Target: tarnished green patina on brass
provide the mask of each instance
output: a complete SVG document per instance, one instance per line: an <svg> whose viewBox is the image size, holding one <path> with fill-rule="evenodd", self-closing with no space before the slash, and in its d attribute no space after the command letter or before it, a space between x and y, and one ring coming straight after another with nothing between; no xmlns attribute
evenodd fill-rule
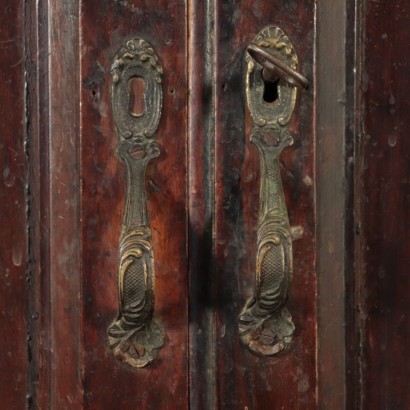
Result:
<svg viewBox="0 0 410 410"><path fill-rule="evenodd" d="M279 157L283 149L293 144L293 139L289 130L289 122L295 105L298 87L279 75L275 83L277 95L274 101L268 102L264 100L265 84L263 69L247 52L246 94L248 107L252 120L251 141L258 148L260 155L261 176L255 284L254 296L246 304L239 317L239 330L242 342L253 352L268 356L276 354L286 348L291 341L295 328L291 315L286 307L292 276L292 235L281 181ZM287 72L296 71L298 62L296 53L289 39L279 27L267 27L255 37L253 44L267 51L292 69Z"/></svg>
<svg viewBox="0 0 410 410"><path fill-rule="evenodd" d="M126 42L114 58L111 71L112 77L112 103L114 118L118 132L117 153L126 165L127 171L127 191L122 226L119 250L119 271L118 275L119 297L119 313L117 318L108 329L108 338L110 347L116 357L134 367L142 367L154 360L157 350L164 344L164 332L161 325L153 318L155 289L154 282L154 256L151 243L151 231L146 204L144 183L146 167L149 161L161 154L156 142L155 133L160 119L162 104L162 68L154 49L143 39L136 38ZM143 112L137 116L129 110L130 100L129 81L138 77L144 81Z"/></svg>

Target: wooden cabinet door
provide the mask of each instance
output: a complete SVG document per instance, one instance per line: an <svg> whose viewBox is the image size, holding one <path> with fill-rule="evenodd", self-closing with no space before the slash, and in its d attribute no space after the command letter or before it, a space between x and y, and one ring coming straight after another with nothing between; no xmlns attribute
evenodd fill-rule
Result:
<svg viewBox="0 0 410 410"><path fill-rule="evenodd" d="M211 0L64 0L28 2L4 1L0 30L1 163L3 168L1 189L0 318L0 398L4 409L406 409L410 400L406 383L410 368L406 355L410 299L408 295L408 183L409 145L406 111L408 105L409 13L402 1L381 2L284 0L235 1ZM242 324L249 319L249 299L258 296L267 271L282 274L291 286L278 300L282 302L245 335ZM288 66L274 73L281 78L267 81L260 65L246 50L253 43L265 48ZM290 104L289 119L255 117L248 91L257 85L264 112L275 112L275 104ZM275 221L263 232L263 212L281 209L281 229ZM294 88L286 73L289 68L306 77L309 86ZM269 333L269 323L284 319L291 333ZM286 139L294 140L276 156L265 156Z"/></svg>

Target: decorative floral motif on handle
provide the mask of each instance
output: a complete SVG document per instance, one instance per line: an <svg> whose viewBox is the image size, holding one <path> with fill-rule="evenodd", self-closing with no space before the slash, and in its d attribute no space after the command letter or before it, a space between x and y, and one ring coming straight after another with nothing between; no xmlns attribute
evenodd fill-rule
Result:
<svg viewBox="0 0 410 410"><path fill-rule="evenodd" d="M260 152L261 177L255 284L254 296L246 303L239 317L239 331L242 341L253 352L267 356L276 354L286 348L291 341L295 328L291 315L286 307L293 272L291 230L281 181L279 157L283 149L293 144L293 139L289 131L289 123L296 100L297 88L279 76L276 81L277 91L277 100L268 103L263 98L265 86L262 72L263 68L248 53L246 57L247 65L246 86L247 100L252 120L251 140ZM297 58L295 50L284 32L279 27L267 27L259 33L253 41L255 45L263 48L294 70L297 70Z"/></svg>
<svg viewBox="0 0 410 410"><path fill-rule="evenodd" d="M118 132L117 154L123 161L127 169L127 193L123 218L119 250L120 261L118 278L119 296L119 313L117 318L108 329L108 337L110 348L116 357L134 367L143 367L153 361L158 349L164 344L164 332L161 325L154 319L154 303L155 289L154 256L151 243L151 231L146 204L144 183L146 167L149 161L161 154L154 137L160 119L162 104L162 67L154 50L145 40L137 38L127 41L115 56L112 66L112 104L114 117ZM136 116L129 112L130 93L129 83L134 77L144 80L143 114Z"/></svg>

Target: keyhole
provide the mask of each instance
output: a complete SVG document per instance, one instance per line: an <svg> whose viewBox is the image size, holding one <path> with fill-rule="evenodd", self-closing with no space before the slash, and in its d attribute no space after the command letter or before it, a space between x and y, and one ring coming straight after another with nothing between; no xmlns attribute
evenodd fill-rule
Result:
<svg viewBox="0 0 410 410"><path fill-rule="evenodd" d="M264 91L263 98L266 103L271 103L275 102L278 98L278 87L279 79L278 79L274 81L264 81Z"/></svg>
<svg viewBox="0 0 410 410"><path fill-rule="evenodd" d="M134 116L138 117L143 115L145 110L145 84L144 80L140 77L133 77L128 81L129 101L129 112Z"/></svg>

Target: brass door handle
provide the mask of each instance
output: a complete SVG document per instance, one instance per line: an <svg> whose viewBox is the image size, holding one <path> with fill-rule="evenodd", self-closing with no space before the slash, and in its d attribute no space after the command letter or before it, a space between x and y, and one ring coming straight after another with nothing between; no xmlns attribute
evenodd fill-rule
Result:
<svg viewBox="0 0 410 410"><path fill-rule="evenodd" d="M126 42L119 50L112 63L112 104L115 123L118 131L117 153L125 164L127 171L127 191L120 239L118 284L119 290L119 312L117 318L108 329L108 338L110 347L116 357L134 367L142 367L154 360L156 352L164 343L164 333L160 324L153 319L154 307L154 257L151 241L151 230L145 196L145 170L149 161L160 154L155 135L161 114L162 102L162 67L153 48L143 39L136 38ZM136 84L139 96L132 94Z"/></svg>
<svg viewBox="0 0 410 410"><path fill-rule="evenodd" d="M266 28L259 33L249 47L246 59L247 64L246 85L247 104L252 118L251 135L251 142L257 146L260 156L261 175L255 283L254 295L246 304L239 317L239 331L242 341L251 351L264 355L273 355L286 348L291 341L295 328L290 313L286 307L293 270L292 249L292 230L290 226L281 180L279 158L283 149L293 144L293 139L289 130L289 123L295 104L298 87L307 87L307 79L296 71L298 62L296 53L289 39L280 28L272 26ZM267 93L266 87L272 87L273 80L275 89Z"/></svg>

